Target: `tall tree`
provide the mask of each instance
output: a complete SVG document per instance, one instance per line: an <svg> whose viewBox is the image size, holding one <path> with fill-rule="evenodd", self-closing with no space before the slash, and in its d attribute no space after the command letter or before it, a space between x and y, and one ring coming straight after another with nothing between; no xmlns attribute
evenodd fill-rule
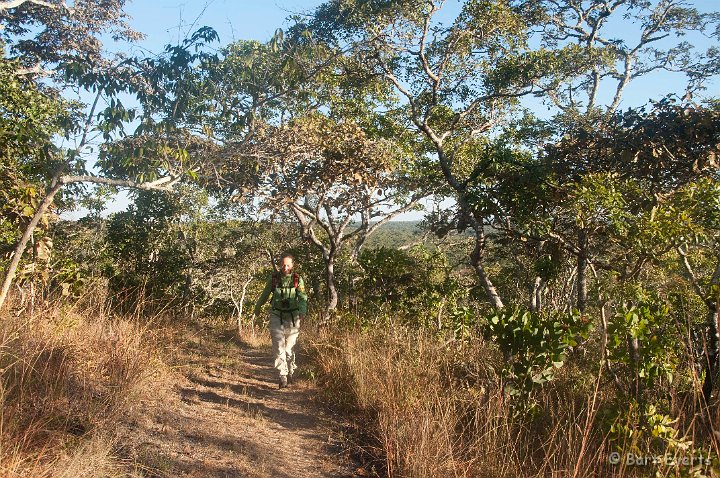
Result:
<svg viewBox="0 0 720 478"><path fill-rule="evenodd" d="M442 173L457 205L452 219L459 228L472 228L477 242L469 259L492 306L503 307L501 296L487 270L487 227L502 224L505 213L494 198L499 173L518 159L504 153L492 140L518 109L521 97L540 96L559 112L552 125L559 128L582 119L591 122L599 116L610 114L617 108L630 81L659 70L684 71L689 78L688 95L699 90L707 77L717 72L718 63L711 54L692 55L690 45L676 41L664 49L661 41L693 31L708 31L712 26L712 14L702 14L682 1L638 2L629 0L580 2L539 0L530 2L494 0L467 1L455 15L443 1L400 0L391 2L354 1L348 2L330 1L318 8L310 25L317 36L335 45L354 44L374 73L385 78L404 100L402 110L410 128L417 131L437 156L436 167ZM587 300L587 231L578 230L574 243L577 261L577 304L583 307ZM638 38L618 39L605 33L610 29L617 31L619 23L639 33Z"/></svg>
<svg viewBox="0 0 720 478"><path fill-rule="evenodd" d="M701 366L706 370L702 393L709 399L718 369L719 350L717 293L720 267L716 251L720 232L718 218L720 211L720 149L720 118L717 107L699 107L665 100L654 104L649 111L638 109L616 114L601 126L583 127L548 149L546 160L548 169L557 178L569 178L563 182L556 182L555 199L552 203L554 222L548 233L570 251L574 246L572 239L579 219L583 221L582 227L596 239L588 250L587 261L596 268L607 272L623 284L638 280L649 267L674 254L689 289L695 292L706 307L704 360Z"/></svg>
<svg viewBox="0 0 720 478"><path fill-rule="evenodd" d="M689 100L702 91L707 81L720 72L720 65L712 48L702 52L684 37L690 34L712 34L718 15L701 12L689 2L682 0L643 1L619 0L593 0L585 2L532 0L527 2L513 2L517 9L540 19L535 28L534 36L544 48L573 47L582 58L584 67L555 85L550 85L543 98L545 103L556 111L552 121L559 135L573 134L566 129L598 127L604 121L613 122L612 116L617 112L631 83L663 72L668 76L678 77L684 86L682 91L666 91L662 94L672 93ZM576 259L575 276L575 305L583 312L588 304L588 279L592 248L604 241L603 235L588 222L577 222L572 237L566 234L564 238L564 247ZM570 173L582 175L583 170Z"/></svg>
<svg viewBox="0 0 720 478"><path fill-rule="evenodd" d="M356 43L363 60L374 72L392 85L402 100L399 108L406 121L406 127L415 131L436 159L435 166L444 179L457 204L455 218L461 229L469 228L474 232L475 244L469 260L491 305L497 309L505 306L487 270L486 245L486 229L494 216L488 202L481 204L490 164L482 154L490 136L516 104L519 97L541 92L540 79L565 70L574 71L572 51L533 50L528 43L530 29L536 18L513 10L507 2L467 1L446 27L439 18L445 2L409 0L389 2L371 2L358 0L350 2L329 2L319 7L311 24L317 35L334 44Z"/></svg>
<svg viewBox="0 0 720 478"><path fill-rule="evenodd" d="M204 123L220 148L214 158L214 168L205 176L207 183L222 194L260 200L263 209L295 218L301 234L323 257L328 294L328 310L335 310L338 300L334 267L340 251L352 242L351 255L355 258L365 239L383 223L416 206L422 194L409 192L412 169L418 154L395 135L394 123L378 116L375 110L389 101L387 88L367 73L356 57L340 48L333 48L315 39L302 23L297 23L285 34L279 31L269 43L237 42L227 48L207 81L216 93L208 96L210 115ZM397 158L404 154L407 166L403 168Z"/></svg>
<svg viewBox="0 0 720 478"><path fill-rule="evenodd" d="M118 40L135 41L143 36L129 27L127 14L123 10L126 0L111 0L100 2L85 0L75 1L70 4L63 0L11 0L0 2L0 40L6 47L5 58L18 61L14 69L15 74L25 76L38 77L50 75L60 78L68 64L80 62L96 65L107 63L108 59L102 54L102 43L99 38L102 34L109 34Z"/></svg>

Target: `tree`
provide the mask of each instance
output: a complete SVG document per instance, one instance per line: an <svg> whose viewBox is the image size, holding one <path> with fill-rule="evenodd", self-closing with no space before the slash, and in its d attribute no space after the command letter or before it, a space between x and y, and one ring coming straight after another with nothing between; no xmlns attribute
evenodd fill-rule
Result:
<svg viewBox="0 0 720 478"><path fill-rule="evenodd" d="M212 69L207 78L208 89L214 93L205 96L209 116L203 119L203 128L219 148L213 156L213 167L201 178L221 196L250 199L261 198L263 210L289 213L299 224L302 237L319 250L325 263L330 311L336 307L335 260L346 244L353 242L352 255L356 257L365 239L383 223L414 206L423 194L416 194L409 198L409 175L412 168L398 168L396 158L402 146L393 146L391 122L379 119L373 110L386 101L387 93L377 81L367 76L357 59L340 49L329 48L310 35L303 24L296 24L285 34L279 31L269 43L236 42L223 51L223 57ZM414 157L414 152L407 150L406 158ZM350 227L353 222L360 226ZM392 204L397 199L401 204Z"/></svg>
<svg viewBox="0 0 720 478"><path fill-rule="evenodd" d="M710 30L714 16L700 13L681 2L646 2L620 1L562 2L540 0L531 2L467 1L447 27L437 19L446 2L405 0L390 2L329 2L318 8L310 27L319 37L332 44L354 44L373 72L385 78L406 102L399 110L437 156L436 166L457 203L456 212L445 217L460 229L471 228L477 241L469 260L494 308L504 304L487 270L487 228L497 225L503 231L507 212L500 209L495 197L499 174L532 156L521 157L494 141L518 110L519 99L530 96L542 97L560 113L548 125L561 135L563 127L582 120L589 123L617 108L630 81L661 69L685 72L689 77L688 95L701 90L705 79L717 72L717 63L711 53L693 56L689 45L677 42L663 49L659 40L693 31ZM573 250L577 252L577 290L579 306L585 307L587 286L586 233L579 229ZM619 22L640 30L639 39L606 38L605 30ZM541 141L526 136L519 152L533 151ZM601 106L605 91L613 91L606 107Z"/></svg>
<svg viewBox="0 0 720 478"><path fill-rule="evenodd" d="M407 0L391 2L329 2L318 8L311 26L318 36L333 44L355 43L363 60L374 72L392 85L402 100L393 113L404 118L406 127L420 136L416 139L435 157L434 168L442 177L457 204L454 216L459 229L469 228L474 232L475 244L469 260L492 307L503 308L503 302L486 268L486 229L494 216L488 201L482 204L482 192L489 178L492 160L483 154L491 133L516 104L518 97L543 91L537 86L541 78L571 70L572 51L532 50L528 43L528 25L534 25L534 18L517 12L504 2L467 1L449 26L443 26L437 18L444 2Z"/></svg>
<svg viewBox="0 0 720 478"><path fill-rule="evenodd" d="M11 251L24 227L32 217L41 197L37 184L46 180L51 173L52 165L56 163L59 152L52 144L52 137L57 134L64 134L72 113L69 105L56 96L47 94L40 86L16 75L17 62L3 61L0 66L0 148L0 191L4 200L0 209L0 252L4 256Z"/></svg>
<svg viewBox="0 0 720 478"><path fill-rule="evenodd" d="M718 366L717 284L720 276L717 254L719 199L719 168L720 118L717 108L684 105L665 100L654 104L651 110L637 109L615 114L601 126L579 128L555 145L547 147L547 169L559 178L575 178L556 185L557 204L569 201L570 209L559 207L553 209L554 222L549 234L570 251L574 247L571 238L578 220L583 220L582 228L598 239L587 249L587 260L590 265L614 275L621 283L637 280L645 268L676 252L688 284L706 306L704 361L705 377L702 394L709 399ZM695 257L703 267L693 266L689 253L695 249Z"/></svg>
<svg viewBox="0 0 720 478"><path fill-rule="evenodd" d="M217 37L213 30L202 29L180 46L167 49L168 57L138 62L119 61L115 63L94 61L91 54L94 47L100 48L98 40L90 37L69 53L61 49L62 55L47 59L57 61L57 67L69 84L95 92L94 100L84 114L65 114L71 121L64 125L63 132L67 139L74 135L76 143L74 148L66 149L54 148L53 163L39 162L36 148L31 155L14 159L18 169L40 164L44 169L45 193L36 195L42 198L28 215L32 215L15 247L5 272L0 297L0 308L4 305L8 293L24 251L36 228L51 207L57 194L64 186L82 183L91 183L148 190L169 190L189 168L184 159L188 156L172 127L181 113L180 108L184 94L182 88L171 89L184 84L166 81L168 76L203 62L207 57L199 48L203 42L211 41ZM117 97L120 92L134 93L146 108L141 127L145 131L159 125L165 136L150 137L150 158L146 157L141 146L131 154L120 155L114 154L123 149L110 144L116 135L125 136L122 125L135 119L135 111L124 106ZM114 8L97 10L98 19L87 8L82 11L90 15L76 17L88 21L85 34L93 34L116 22L122 22L121 3L108 3ZM27 2L29 11L4 9L3 18L15 36L23 32L21 27L36 15L43 17L44 12L36 10L32 5L37 2ZM93 132L99 132L108 146L101 156L101 176L88 173L88 150ZM51 101L59 101L60 92L54 88L43 87L35 80L26 80ZM101 97L107 101L108 107L98 114L97 110ZM153 116L169 110L172 114L156 122ZM162 101L172 102L173 107L161 108ZM57 45L51 44L47 46L51 51ZM17 49L24 46L19 40ZM132 141L122 140L126 146ZM60 22L63 18L51 17ZM40 35L37 42L46 37Z"/></svg>
<svg viewBox="0 0 720 478"><path fill-rule="evenodd" d="M123 11L125 0L112 0L99 3L87 0L75 1L70 5L64 0L11 0L0 2L0 42L8 48L6 60L17 60L13 71L16 75L37 77L51 75L61 78L67 65L78 62L96 65L106 64L108 60L103 56L100 35L109 33L117 40L133 41L143 38L141 34L131 29L127 23L127 16Z"/></svg>
<svg viewBox="0 0 720 478"><path fill-rule="evenodd" d="M546 85L547 93L542 99L557 112L550 123L559 136L572 135L576 128L594 128L611 118L620 106L629 85L633 82L661 71L673 73L686 79L685 92L666 92L682 95L687 101L702 91L706 82L720 71L713 49L701 53L688 41L683 41L683 37L693 32L710 33L718 17L710 13L701 13L688 2L669 0L650 2L592 0L588 2L550 2L538 0L527 2L514 2L516 8L528 15L538 15L536 36L543 48L557 48L561 46L573 46L582 60L583 67L573 75L554 85ZM573 237L565 236L563 246L576 260L575 275L576 305L583 312L587 304L589 257L595 241L603 241L601 232L578 223L574 229ZM618 22L628 26L623 30L617 29ZM569 174L582 174L582 171L573 171Z"/></svg>
<svg viewBox="0 0 720 478"><path fill-rule="evenodd" d="M704 34L711 33L718 17L712 13L702 13L689 2L684 0L639 1L625 0L592 0L583 2L533 0L512 2L515 8L539 19L536 31L543 48L556 48L563 45L573 45L583 57L585 68L548 90L544 100L559 110L561 118L592 121L593 114L611 115L619 108L630 83L658 71L674 73L687 79L685 94L687 99L702 91L707 80L720 71L713 47L708 52L699 52L693 43L682 38L693 32Z"/></svg>

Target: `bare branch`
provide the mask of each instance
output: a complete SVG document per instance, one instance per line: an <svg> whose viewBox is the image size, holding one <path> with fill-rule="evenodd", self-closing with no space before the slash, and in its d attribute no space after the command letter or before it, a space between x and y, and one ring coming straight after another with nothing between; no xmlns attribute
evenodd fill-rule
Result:
<svg viewBox="0 0 720 478"><path fill-rule="evenodd" d="M151 182L139 182L131 180L124 180L85 175L74 176L70 175L66 175L59 178L58 183L62 185L85 182L90 183L144 190L153 191L162 191L167 192L172 191L172 186L180 180L180 177L174 176L167 176Z"/></svg>
<svg viewBox="0 0 720 478"><path fill-rule="evenodd" d="M439 76L434 73L431 68L425 51L426 49L426 42L431 18L436 11L436 7L432 3L432 7L425 17L423 29L419 42L419 50L418 55L424 71L432 83L432 90L433 104L437 103L437 93L440 82Z"/></svg>
<svg viewBox="0 0 720 478"><path fill-rule="evenodd" d="M18 68L15 72L16 75L21 76L50 76L55 72L52 70L47 70L43 68L40 64L38 64L30 68Z"/></svg>
<svg viewBox="0 0 720 478"><path fill-rule="evenodd" d="M308 211L294 203L290 203L290 207L293 212L300 223L303 235L303 237L309 240L319 248L322 252L324 257L328 256L330 252L329 250L317 236L312 227L314 220L309 219Z"/></svg>

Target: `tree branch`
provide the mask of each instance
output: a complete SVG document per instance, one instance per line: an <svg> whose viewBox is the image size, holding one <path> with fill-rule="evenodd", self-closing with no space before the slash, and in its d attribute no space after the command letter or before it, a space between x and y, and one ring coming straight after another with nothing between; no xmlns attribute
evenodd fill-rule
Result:
<svg viewBox="0 0 720 478"><path fill-rule="evenodd" d="M180 180L180 176L167 176L151 182L139 182L131 180L125 180L108 178L86 175L80 175L76 176L70 175L66 175L59 178L58 183L62 185L84 182L98 184L113 186L122 187L152 191L162 191L167 192L172 191L172 186Z"/></svg>
<svg viewBox="0 0 720 478"><path fill-rule="evenodd" d="M19 68L14 72L18 76L27 76L32 75L45 76L49 76L55 71L51 70L47 70L43 68L40 64L38 64L30 68Z"/></svg>
<svg viewBox="0 0 720 478"><path fill-rule="evenodd" d="M694 272L687 258L687 254L679 245L676 249L681 256L683 265L687 273L692 286L696 293L699 297L704 299L704 293ZM720 264L719 269L720 271Z"/></svg>

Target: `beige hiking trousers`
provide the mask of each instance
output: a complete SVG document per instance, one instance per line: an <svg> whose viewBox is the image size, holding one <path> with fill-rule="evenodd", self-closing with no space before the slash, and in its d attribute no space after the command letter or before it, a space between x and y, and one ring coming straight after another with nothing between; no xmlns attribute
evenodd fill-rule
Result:
<svg viewBox="0 0 720 478"><path fill-rule="evenodd" d="M298 311L290 312L282 312L271 309L270 316L270 330L272 341L272 345L274 360L274 366L278 371L280 376L292 375L296 368L294 347L296 343L299 332L300 322Z"/></svg>

